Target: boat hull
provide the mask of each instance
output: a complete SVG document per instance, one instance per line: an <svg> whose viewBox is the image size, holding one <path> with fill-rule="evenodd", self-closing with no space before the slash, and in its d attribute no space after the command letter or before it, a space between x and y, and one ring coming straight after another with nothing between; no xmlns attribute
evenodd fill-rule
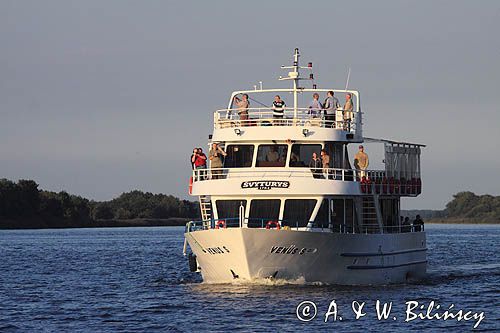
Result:
<svg viewBox="0 0 500 333"><path fill-rule="evenodd" d="M253 280L265 278L272 278L288 280L302 280L309 283L318 283L352 285L365 285L403 283L411 279L418 279L425 276L427 264L426 253L426 232L420 232L385 234L348 234L287 230L239 228L196 230L184 235L197 259L204 282L212 283L228 283L237 280Z"/></svg>

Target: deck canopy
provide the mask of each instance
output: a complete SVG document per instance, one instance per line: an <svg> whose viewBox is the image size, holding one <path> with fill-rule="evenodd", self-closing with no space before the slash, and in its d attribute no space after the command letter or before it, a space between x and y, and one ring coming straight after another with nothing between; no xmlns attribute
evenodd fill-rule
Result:
<svg viewBox="0 0 500 333"><path fill-rule="evenodd" d="M385 148L385 163L386 177L391 177L397 179L407 179L405 180L421 178L420 155L421 151L421 147L425 147L425 145L416 143L400 142L386 139L364 138L364 141L370 143L375 142L383 143Z"/></svg>

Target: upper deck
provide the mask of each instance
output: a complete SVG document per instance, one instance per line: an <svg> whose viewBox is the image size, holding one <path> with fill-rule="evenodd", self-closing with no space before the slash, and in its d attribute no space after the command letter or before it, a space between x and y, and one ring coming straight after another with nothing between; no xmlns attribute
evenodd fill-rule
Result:
<svg viewBox="0 0 500 333"><path fill-rule="evenodd" d="M237 91L233 92L226 109L221 109L214 112L214 122L213 141L246 141L258 139L263 140L286 140L319 141L362 142L362 113L360 109L360 96L358 91L352 90L322 89L314 89L299 88L295 89L266 89ZM335 98L339 100L340 105L328 118L325 114L325 108L311 110L306 99L312 100L312 94L320 94L320 102L329 91L333 91ZM273 115L276 109L272 107L272 99L276 95L284 96L284 99L290 95L294 95L294 105L283 107L283 118L277 118ZM250 107L242 109L237 107L234 103L235 98L244 94L249 96ZM352 111L344 110L342 100L346 94L350 94L353 104ZM271 101L268 105L260 101ZM244 117L240 115L244 110ZM253 107L255 103L259 107Z"/></svg>

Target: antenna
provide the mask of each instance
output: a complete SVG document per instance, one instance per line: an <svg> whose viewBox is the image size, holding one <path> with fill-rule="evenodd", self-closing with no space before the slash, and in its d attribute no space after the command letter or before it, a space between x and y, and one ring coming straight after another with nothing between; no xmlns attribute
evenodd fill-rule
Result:
<svg viewBox="0 0 500 333"><path fill-rule="evenodd" d="M308 63L308 67L300 66L299 63L299 58L300 56L298 48L295 48L293 56L293 66L281 66L281 69L290 69L293 71L288 72L288 76L284 77L280 76L279 80L293 80L294 110L294 118L297 118L298 107L298 99L297 97L298 91L304 89L298 86L298 80L309 80L314 81L314 75L311 73L308 78L304 78L300 77L299 69L307 69L312 70L312 63Z"/></svg>
<svg viewBox="0 0 500 333"><path fill-rule="evenodd" d="M348 73L346 83L345 92L347 93L348 86L350 77L351 69L349 66Z"/></svg>

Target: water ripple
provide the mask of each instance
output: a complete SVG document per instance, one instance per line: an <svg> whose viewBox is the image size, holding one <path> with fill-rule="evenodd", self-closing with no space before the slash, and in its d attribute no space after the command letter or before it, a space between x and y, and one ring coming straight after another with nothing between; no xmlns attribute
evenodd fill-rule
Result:
<svg viewBox="0 0 500 333"><path fill-rule="evenodd" d="M469 331L473 325L469 322L443 321L377 321L373 311L359 321L354 319L350 306L353 300L365 301L372 308L376 299L394 303L394 310L402 317L406 301L413 300L426 304L434 300L445 306L452 303L458 308L485 312L486 317L478 331L499 331L500 264L498 258L498 250L500 243L500 227L478 228L467 226L448 227L434 226L428 229L429 261L429 273L426 279L408 284L355 287L306 283L301 279L290 281L262 279L224 284L203 283L199 275L188 272L187 263L181 253L183 228L136 228L0 231L0 332L64 332L68 331L95 332L215 332L228 331L257 332L280 331L334 331L345 332L364 331L368 332L391 331ZM299 322L295 316L295 307L303 300L312 300L318 305L319 317L308 323ZM333 299L345 315L345 321L323 323L322 317Z"/></svg>

